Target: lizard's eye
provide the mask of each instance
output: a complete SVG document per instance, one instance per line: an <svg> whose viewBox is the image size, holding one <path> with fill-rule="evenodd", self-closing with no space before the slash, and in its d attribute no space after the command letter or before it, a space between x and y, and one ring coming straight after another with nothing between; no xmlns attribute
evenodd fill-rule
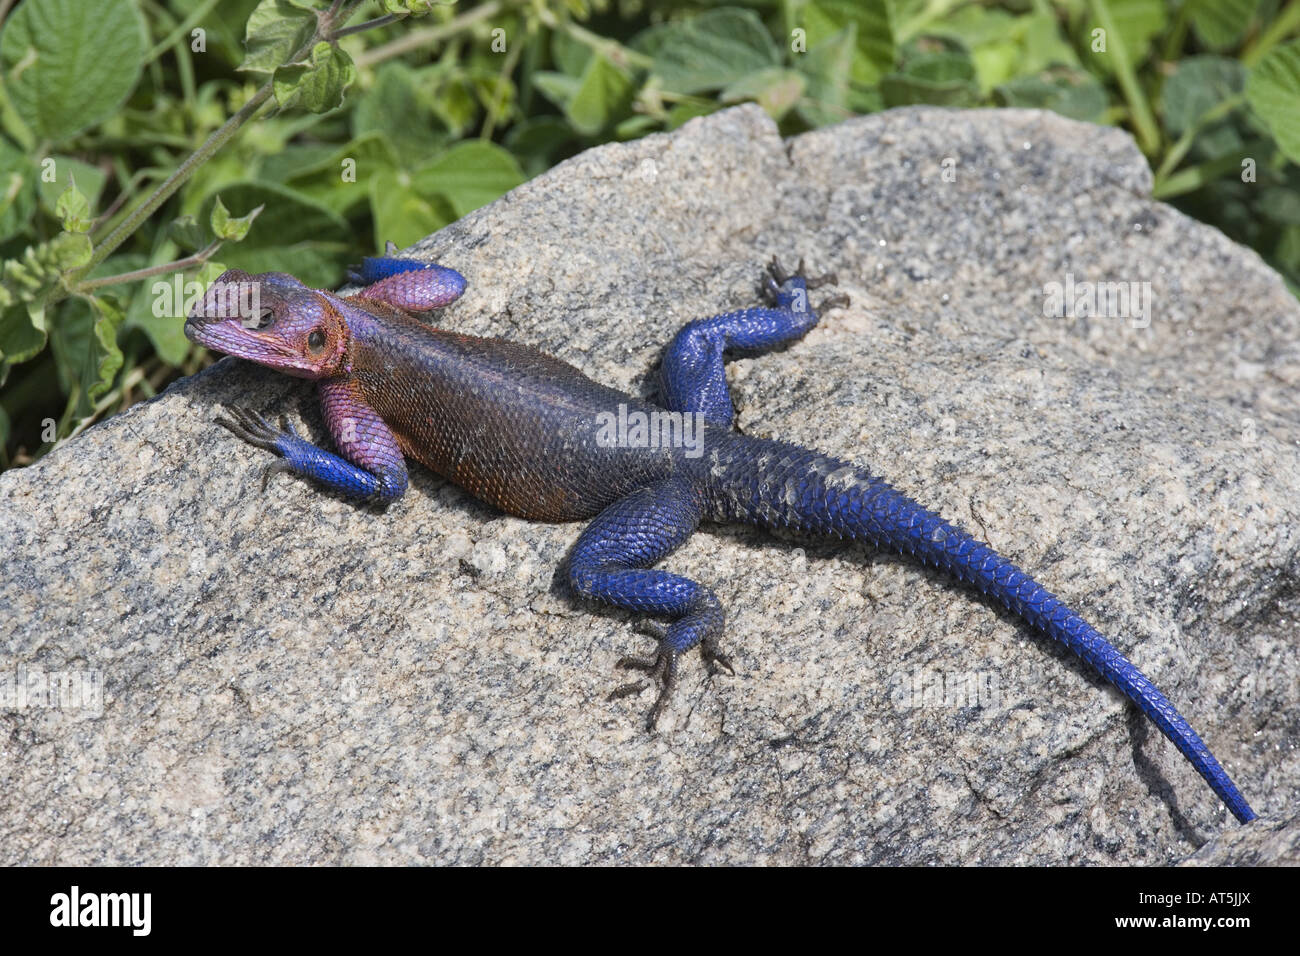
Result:
<svg viewBox="0 0 1300 956"><path fill-rule="evenodd" d="M321 349L325 343L325 333L320 329L315 329L309 335L307 341L308 347L314 351Z"/></svg>
<svg viewBox="0 0 1300 956"><path fill-rule="evenodd" d="M258 330L267 327L274 319L274 313L272 309L268 308L262 308L256 314L250 315L246 315L242 320L243 327L254 330Z"/></svg>

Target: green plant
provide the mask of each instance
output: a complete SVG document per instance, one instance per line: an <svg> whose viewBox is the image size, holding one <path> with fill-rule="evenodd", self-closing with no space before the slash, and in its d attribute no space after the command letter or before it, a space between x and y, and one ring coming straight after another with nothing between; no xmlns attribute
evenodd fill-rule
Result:
<svg viewBox="0 0 1300 956"><path fill-rule="evenodd" d="M1155 192L1254 248L1296 287L1300 286L1300 39L1300 0L1004 0L782 0L724 5L686 0L492 0L474 5L412 0L27 0L0 0L0 62L0 258L0 466L28 462L53 444L208 361L180 332L185 301L225 267L289 271L318 286L336 286L349 262L391 239L405 246L589 145L667 129L735 102L758 101L789 134L885 108L918 103L1044 107L1078 119L1128 126L1155 169Z"/></svg>

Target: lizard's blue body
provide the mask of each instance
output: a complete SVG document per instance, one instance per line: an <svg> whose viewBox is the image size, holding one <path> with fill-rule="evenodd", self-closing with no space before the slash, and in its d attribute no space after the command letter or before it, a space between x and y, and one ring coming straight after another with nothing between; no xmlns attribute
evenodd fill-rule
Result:
<svg viewBox="0 0 1300 956"><path fill-rule="evenodd" d="M1255 815L1209 749L1167 699L1097 631L1011 562L855 464L790 444L746 437L732 429L733 408L722 364L726 349L766 350L801 337L819 321L806 292L821 282L773 268L764 286L769 305L692 321L673 339L661 363L662 409L596 383L568 364L515 342L471 337L429 327L408 314L444 306L462 294L465 282L458 273L440 266L387 257L365 260L359 280L371 284L350 298L310 289L285 274L225 273L186 322L187 335L203 344L318 383L324 416L342 456L330 453L246 410L233 410L234 420L221 420L237 435L282 457L284 467L350 496L392 502L407 489L406 456L413 457L512 515L541 520L590 520L569 557L569 578L577 594L670 619L654 658L619 662L650 671L663 686L650 715L653 726L670 696L680 654L698 645L709 663L731 667L717 649L725 614L713 591L694 581L654 567L707 520L741 522L861 540L912 556L969 583L1081 657L1141 708L1191 762L1242 823ZM696 449L608 441L607 422L622 405L633 412L697 414ZM223 316L219 288L233 282L257 282L264 310L256 317Z"/></svg>

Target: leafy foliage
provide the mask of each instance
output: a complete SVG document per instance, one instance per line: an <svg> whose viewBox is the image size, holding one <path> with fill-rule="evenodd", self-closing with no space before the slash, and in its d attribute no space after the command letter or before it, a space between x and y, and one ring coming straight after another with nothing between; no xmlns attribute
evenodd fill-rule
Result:
<svg viewBox="0 0 1300 956"><path fill-rule="evenodd" d="M341 282L346 264L391 240L408 245L590 145L663 131L738 101L757 101L788 135L885 108L916 103L1047 108L1076 119L1129 127L1156 170L1155 192L1254 248L1293 284L1300 280L1300 0L667 0L487 0L476 5L440 0L149 0L147 20L140 0L21 0L0 27L0 387L0 466L29 461L52 444L209 361L180 332L187 300L226 267L288 271L324 288Z"/></svg>

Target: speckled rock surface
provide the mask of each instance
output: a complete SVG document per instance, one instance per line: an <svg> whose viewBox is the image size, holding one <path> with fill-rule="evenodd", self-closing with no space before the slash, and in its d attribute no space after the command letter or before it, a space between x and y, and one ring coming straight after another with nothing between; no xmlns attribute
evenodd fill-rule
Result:
<svg viewBox="0 0 1300 956"><path fill-rule="evenodd" d="M10 697L0 713L0 863L1168 863L1237 826L1170 743L1084 667L981 599L906 561L861 548L721 527L698 535L666 565L709 583L731 612L726 644L739 675L711 678L693 655L659 734L641 728L650 697L607 700L619 656L651 646L626 614L578 603L555 571L580 529L505 518L418 467L409 496L383 513L355 507L284 475L258 494L265 455L212 424L218 401L289 413L323 436L310 386L228 360L68 442L32 468L0 475L0 651L11 690L17 674L99 674L103 709L39 706ZM662 136L587 152L432 237L419 251L464 272L470 291L439 321L467 332L505 335L549 349L605 383L641 392L663 345L685 320L753 303L761 264L775 253L836 270L853 303L786 351L731 364L739 424L747 433L791 439L863 462L1017 560L1114 639L1185 711L1265 818L1290 817L1300 800L1300 530L1300 306L1254 254L1149 198L1150 173L1128 136L1038 112L905 110L865 118L785 142L757 107L739 107ZM1150 282L1146 317L1045 317L1050 282Z"/></svg>
<svg viewBox="0 0 1300 956"><path fill-rule="evenodd" d="M1181 866L1196 867L1237 866L1300 866L1300 817L1293 816L1289 819L1273 818L1258 821L1252 826L1228 829L1216 836L1192 855L1181 862Z"/></svg>

